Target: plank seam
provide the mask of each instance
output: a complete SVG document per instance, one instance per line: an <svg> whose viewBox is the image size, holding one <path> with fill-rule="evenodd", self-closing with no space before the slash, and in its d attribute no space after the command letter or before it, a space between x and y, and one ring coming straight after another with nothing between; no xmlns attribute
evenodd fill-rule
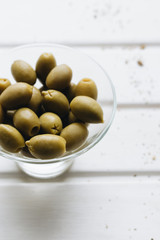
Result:
<svg viewBox="0 0 160 240"><path fill-rule="evenodd" d="M149 42L145 41L141 42L142 41L136 42L80 42L58 41L50 41L44 42L38 41L40 42L27 41L29 42L18 42L6 43L0 42L0 47L3 48L9 48L16 47L20 45L39 43L58 44L66 45L74 47L102 47L106 48L113 47L139 47L143 45L143 46L148 47L160 47L160 41L154 42Z"/></svg>

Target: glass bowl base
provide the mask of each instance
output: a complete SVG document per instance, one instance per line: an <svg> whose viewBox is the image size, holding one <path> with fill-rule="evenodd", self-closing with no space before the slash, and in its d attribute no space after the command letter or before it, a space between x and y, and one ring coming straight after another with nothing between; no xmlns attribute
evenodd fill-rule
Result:
<svg viewBox="0 0 160 240"><path fill-rule="evenodd" d="M73 163L73 159L71 159L61 162L59 162L43 164L37 164L21 162L17 162L18 167L24 172L28 175L34 177L34 178L45 179L54 178L61 175L67 171L71 166Z"/></svg>

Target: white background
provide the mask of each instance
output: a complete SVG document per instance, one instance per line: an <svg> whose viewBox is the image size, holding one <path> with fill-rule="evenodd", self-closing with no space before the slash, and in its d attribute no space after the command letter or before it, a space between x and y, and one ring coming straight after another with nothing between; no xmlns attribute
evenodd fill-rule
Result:
<svg viewBox="0 0 160 240"><path fill-rule="evenodd" d="M29 240L62 240L102 240L106 239L113 240L160 240L160 219L160 16L159 12L160 6L159 0L51 0L4 1L0 0L0 54L15 46L27 43L42 42L62 43L83 51L94 58L106 69L116 88L118 105L115 119L111 128L101 142L83 156L77 159L69 172L55 180L41 181L31 178L19 171L14 163L8 160L0 160L0 240L12 240L16 239ZM143 66L138 65L138 61L142 62Z"/></svg>

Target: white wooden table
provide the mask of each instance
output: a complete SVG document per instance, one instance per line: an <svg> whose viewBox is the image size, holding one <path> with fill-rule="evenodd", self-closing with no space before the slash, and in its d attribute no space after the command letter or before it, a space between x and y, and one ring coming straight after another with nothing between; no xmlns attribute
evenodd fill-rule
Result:
<svg viewBox="0 0 160 240"><path fill-rule="evenodd" d="M160 100L160 16L159 12L160 4L159 0L76 0L34 0L22 1L18 0L10 1L0 1L0 54L15 46L26 43L39 42L53 42L65 44L80 49L94 58L106 69L115 86L117 95L118 105L116 116L113 125L101 142L83 156L77 159L70 171L63 176L54 180L42 181L30 178L19 171L12 161L0 161L0 240L13 240L18 239L29 240L102 240L106 239L113 240L160 240L160 234Z"/></svg>

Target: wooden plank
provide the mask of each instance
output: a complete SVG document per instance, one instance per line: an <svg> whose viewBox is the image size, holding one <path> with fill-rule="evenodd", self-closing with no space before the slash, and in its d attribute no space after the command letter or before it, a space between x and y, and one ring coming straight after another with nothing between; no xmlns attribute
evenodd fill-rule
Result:
<svg viewBox="0 0 160 240"><path fill-rule="evenodd" d="M160 80L159 82L160 70L159 66L160 58L160 47L148 47L144 49L138 47L134 48L128 48L130 47L122 48L111 48L89 47L77 47L75 48L87 54L97 61L105 70L115 85L117 97L118 107L137 107L145 105L145 106L152 107L159 106L160 102ZM11 48L4 48L0 47L1 60L4 53ZM2 77L3 67L0 70L1 77ZM9 76L11 77L11 73Z"/></svg>
<svg viewBox="0 0 160 240"><path fill-rule="evenodd" d="M160 109L132 109L128 110L122 109L117 111L115 119L111 128L104 138L92 149L75 160L70 172L65 175L62 179L58 179L57 181L80 182L88 182L88 180L96 182L102 182L113 177L144 176L147 178L154 175L156 179L159 179L160 169L160 150L159 146L160 126L160 122L159 117L160 113ZM12 161L1 159L0 162L0 184L6 183L9 184L13 182L26 182L30 181L30 178L26 178L23 174L21 174Z"/></svg>
<svg viewBox="0 0 160 240"><path fill-rule="evenodd" d="M79 240L83 239L92 240L102 239L100 240L111 239L127 240L130 239L134 240L141 239L159 239L159 233L160 209L159 205L160 199L160 183L154 183L149 184L145 183L131 184L118 182L115 184L88 184L82 185L78 184L73 185L53 184L23 184L12 186L1 186L0 189L0 227L1 239L10 240L20 239L27 240L33 240L37 239L42 240L46 239L48 240L52 239L59 240L63 239L70 240L75 239Z"/></svg>
<svg viewBox="0 0 160 240"><path fill-rule="evenodd" d="M160 103L160 83L159 79L160 71L159 65L160 59L160 47L148 47L144 49L142 47L129 48L131 47L121 48L78 48L92 57L104 68L110 77L113 82L115 86L117 96L117 100L118 104L122 107L126 104L130 104L136 106L137 104L142 105L140 104L150 105L155 104L155 105Z"/></svg>
<svg viewBox="0 0 160 240"><path fill-rule="evenodd" d="M129 49L113 48L107 48L103 49L99 48L90 48L81 48L80 49L94 58L100 63L109 74L116 87L118 106L118 110L113 125L105 137L95 148L91 150L79 159L77 159L75 164L72 169L74 177L80 171L80 175L84 172L89 175L91 171L94 177L98 172L109 171L114 175L119 174L115 171L130 171L131 175L135 174L136 171L159 171L159 149L158 145L159 139L159 103L160 105L159 96L160 89L159 76L160 48L148 48L144 49L134 48ZM6 172L5 177L2 173L2 179L7 177L7 172L11 173L11 179L16 176L11 172L17 172L16 168L12 166L10 161L6 161L4 169L3 166L4 162L0 162L2 172L0 173ZM143 62L144 66L140 66L136 63L139 59ZM1 49L0 53L6 52L6 49ZM126 65L125 61L129 61Z"/></svg>
<svg viewBox="0 0 160 240"><path fill-rule="evenodd" d="M123 109L119 109L116 114L115 119L111 128L103 139L91 150L83 156L76 160L75 166L72 167L74 171L87 172L94 171L96 172L101 171L107 174L107 173L115 175L119 172L126 172L132 174L141 173L141 171L159 171L160 167L160 151L158 141L159 143L160 128L159 113L160 115L159 109L133 109L127 110Z"/></svg>
<svg viewBox="0 0 160 240"><path fill-rule="evenodd" d="M137 0L133 1L123 0L118 1L100 0L89 0L85 1L63 0L46 0L44 4L43 0L35 1L30 0L26 1L15 0L15 1L6 0L1 4L0 27L0 31L1 35L0 39L0 43L5 45L12 44L16 44L30 42L37 42L41 41L46 42L59 42L67 44L108 44L139 43L143 43L143 42L156 44L160 42L160 34L158 30L160 22L159 9L159 0Z"/></svg>

